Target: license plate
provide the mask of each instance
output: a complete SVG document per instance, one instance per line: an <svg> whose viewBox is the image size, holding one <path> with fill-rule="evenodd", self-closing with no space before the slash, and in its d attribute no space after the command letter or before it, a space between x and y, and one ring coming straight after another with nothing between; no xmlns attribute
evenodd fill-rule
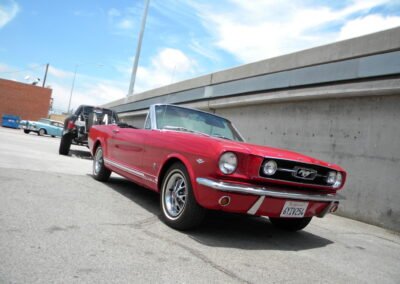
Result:
<svg viewBox="0 0 400 284"><path fill-rule="evenodd" d="M281 212L280 217L293 218L300 218L304 217L306 211L308 206L308 202L288 201L286 201L284 206Z"/></svg>

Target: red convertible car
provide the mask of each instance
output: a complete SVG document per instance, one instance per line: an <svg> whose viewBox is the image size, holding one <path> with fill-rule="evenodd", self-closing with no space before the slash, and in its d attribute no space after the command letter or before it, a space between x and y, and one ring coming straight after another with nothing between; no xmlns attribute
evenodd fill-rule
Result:
<svg viewBox="0 0 400 284"><path fill-rule="evenodd" d="M113 171L142 186L160 193L160 206L164 221L171 227L182 230L189 229L199 225L207 209L247 214L259 216L268 216L273 225L285 230L296 231L305 228L314 216L320 217L337 210L339 202L343 198L336 192L342 188L346 178L346 172L338 166L287 150L245 143L243 138L229 120L210 113L168 104L158 104L150 107L143 130L131 127L126 124L113 125L96 125L91 128L89 136L89 145L93 158L93 175L96 180L106 181Z"/></svg>

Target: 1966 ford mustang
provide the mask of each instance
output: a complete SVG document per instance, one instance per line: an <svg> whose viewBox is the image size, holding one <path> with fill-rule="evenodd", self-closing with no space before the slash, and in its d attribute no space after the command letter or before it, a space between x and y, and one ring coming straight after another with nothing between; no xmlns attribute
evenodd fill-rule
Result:
<svg viewBox="0 0 400 284"><path fill-rule="evenodd" d="M173 105L160 104L151 106L143 129L136 129L126 124L112 125L96 125L91 128L89 136L89 145L93 158L93 175L96 180L106 181L113 171L140 185L160 193L160 205L164 221L171 227L182 230L189 229L199 225L207 209L247 214L259 216L268 216L272 223L282 229L292 231L300 230L307 226L314 216L321 217L336 210L342 197L336 192L342 188L346 178L346 172L338 166L290 151L245 143L243 138L230 121L216 115L197 110Z"/></svg>

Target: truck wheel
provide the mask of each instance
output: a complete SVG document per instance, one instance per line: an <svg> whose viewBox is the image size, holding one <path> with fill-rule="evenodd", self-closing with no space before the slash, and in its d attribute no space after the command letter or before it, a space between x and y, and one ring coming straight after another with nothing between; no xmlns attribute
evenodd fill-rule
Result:
<svg viewBox="0 0 400 284"><path fill-rule="evenodd" d="M107 181L111 175L111 171L105 167L104 162L102 146L98 146L95 153L93 161L93 176L96 180L103 181Z"/></svg>
<svg viewBox="0 0 400 284"><path fill-rule="evenodd" d="M59 152L60 155L68 155L69 153L70 148L72 141L72 137L68 134L66 134L62 136L60 141Z"/></svg>
<svg viewBox="0 0 400 284"><path fill-rule="evenodd" d="M41 136L45 135L46 134L46 130L45 129L41 129L38 131L38 135Z"/></svg>
<svg viewBox="0 0 400 284"><path fill-rule="evenodd" d="M313 217L295 218L272 218L270 217L269 219L273 225L280 229L287 231L291 231L292 232L301 230L305 228L310 222L312 218Z"/></svg>
<svg viewBox="0 0 400 284"><path fill-rule="evenodd" d="M160 205L164 222L171 227L180 230L186 230L191 229L199 225L203 220L205 213L205 209L200 206L195 199L189 175L184 165L180 163L175 163L168 169L162 182L160 198Z"/></svg>
<svg viewBox="0 0 400 284"><path fill-rule="evenodd" d="M30 132L29 130L25 129L24 128L24 133L27 134L31 133Z"/></svg>

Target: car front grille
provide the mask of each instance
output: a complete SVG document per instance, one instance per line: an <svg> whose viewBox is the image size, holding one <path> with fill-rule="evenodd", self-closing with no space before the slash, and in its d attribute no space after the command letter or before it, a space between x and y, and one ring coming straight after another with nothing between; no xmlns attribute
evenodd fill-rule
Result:
<svg viewBox="0 0 400 284"><path fill-rule="evenodd" d="M276 180L286 181L298 183L302 184L306 184L322 186L333 186L327 183L327 179L328 173L333 170L322 166L294 161L269 158L265 158L260 168L259 173L260 177ZM274 160L277 164L277 170L274 174L270 176L265 174L263 170L264 164L270 160Z"/></svg>

